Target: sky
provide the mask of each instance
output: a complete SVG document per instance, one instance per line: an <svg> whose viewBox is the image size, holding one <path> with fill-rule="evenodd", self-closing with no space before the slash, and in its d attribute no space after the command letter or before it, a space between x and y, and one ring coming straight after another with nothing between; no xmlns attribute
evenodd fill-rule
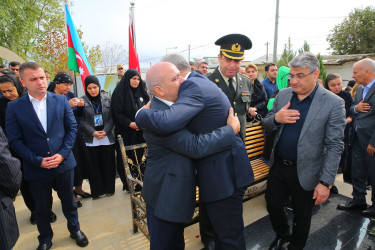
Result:
<svg viewBox="0 0 375 250"><path fill-rule="evenodd" d="M190 44L190 58L216 57L219 52L219 47L214 45L215 41L222 36L232 33L239 33L248 36L253 44L252 49L245 52L245 60L249 61L254 60L266 54L266 43L269 43L268 50L269 54L273 54L276 7L276 0L234 0L230 1L218 0L132 0L135 4L135 15L136 45L141 67L146 67L160 59L166 53L180 53L188 58L188 49ZM326 38L335 25L343 21L354 8L363 8L374 4L374 0L317 0L313 1L297 0L280 0L277 51L280 55L290 36L293 50L297 50L302 47L305 40L309 43L311 52L326 55L331 54ZM76 27L80 27L83 32L83 40L91 46L104 44L110 42L121 45L128 50L129 0L74 0L70 10Z"/></svg>

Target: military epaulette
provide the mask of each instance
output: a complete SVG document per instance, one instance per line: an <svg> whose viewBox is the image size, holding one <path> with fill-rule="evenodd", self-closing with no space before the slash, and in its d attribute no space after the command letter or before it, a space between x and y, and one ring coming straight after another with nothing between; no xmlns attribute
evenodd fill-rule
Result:
<svg viewBox="0 0 375 250"><path fill-rule="evenodd" d="M251 80L248 76L244 74L239 72L239 74L240 74L245 77Z"/></svg>

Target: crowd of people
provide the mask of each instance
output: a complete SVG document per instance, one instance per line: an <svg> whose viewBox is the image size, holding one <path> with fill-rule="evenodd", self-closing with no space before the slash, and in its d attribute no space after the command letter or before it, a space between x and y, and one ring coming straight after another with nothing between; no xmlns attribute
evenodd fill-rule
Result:
<svg viewBox="0 0 375 250"><path fill-rule="evenodd" d="M197 64L188 61L178 54L169 54L148 69L145 82L137 70L124 70L124 64L117 65L119 80L111 97L101 91L101 84L94 74L84 79L85 94L78 99L70 90L74 80L68 72L58 72L50 83L48 73L36 62L19 63L12 62L0 71L0 117L1 177L1 201L9 200L11 205L10 213L2 224L3 229L0 240L1 249L12 249L19 236L12 201L20 188L25 204L30 211L30 222L37 225L39 245L37 249L51 249L53 234L51 225L57 218L52 209L52 189L58 193L71 238L82 248L90 243L80 227L77 208L84 204L77 197L97 199L115 194L116 171L122 182L124 190L129 190L121 156L120 147L115 137L120 134L127 146L146 142L148 147L146 168L141 169L144 180L142 194L147 206L147 218L151 249L184 249L184 225L192 218L195 207L196 184L199 186L200 236L205 249L246 249L242 205L243 194L254 178L245 147L246 121L258 116L265 129L265 146L263 158L270 166L265 197L275 237L269 249L281 249L288 243L288 249L303 249L308 238L313 206L324 203L331 193L339 192L334 185L337 170L342 171L344 181L353 185L353 199L346 204L340 204L336 209L348 211L360 210L363 216L375 217L375 205L367 206L365 196L368 185L375 192L374 156L375 152L375 111L371 108L375 103L375 61L368 58L355 62L353 69L353 81L344 90L342 78L336 73L328 74L324 83L319 83L320 67L318 59L311 53L302 53L294 58L287 67L269 63L265 67L266 77L261 83L258 79L258 67L252 62L240 71L241 62L252 45L250 38L240 34L228 34L214 42L220 47L219 66L209 73L207 60L198 60ZM285 212L287 203L292 208L294 216L292 230L288 224ZM145 153L141 148L128 158L134 161ZM84 179L89 180L90 192L84 191L82 185Z"/></svg>

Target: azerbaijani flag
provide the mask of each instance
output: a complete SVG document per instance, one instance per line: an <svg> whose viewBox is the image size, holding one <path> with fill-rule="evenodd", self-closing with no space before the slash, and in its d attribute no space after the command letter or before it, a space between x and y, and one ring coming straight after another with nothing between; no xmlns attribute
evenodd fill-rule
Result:
<svg viewBox="0 0 375 250"><path fill-rule="evenodd" d="M92 70L81 42L77 31L74 24L68 8L65 3L66 19L67 30L68 42L68 67L69 69L80 73L81 78L83 86L83 89L85 89L85 85L84 81L86 77L93 74Z"/></svg>

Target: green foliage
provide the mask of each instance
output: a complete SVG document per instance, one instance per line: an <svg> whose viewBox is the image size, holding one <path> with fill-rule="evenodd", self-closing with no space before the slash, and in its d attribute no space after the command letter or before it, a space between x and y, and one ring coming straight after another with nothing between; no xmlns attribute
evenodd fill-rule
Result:
<svg viewBox="0 0 375 250"><path fill-rule="evenodd" d="M296 52L295 52L292 50L292 46L290 36L288 39L288 43L284 45L284 49L282 54L280 58L277 62L277 66L279 67L284 66L288 67L289 62L296 56Z"/></svg>
<svg viewBox="0 0 375 250"><path fill-rule="evenodd" d="M38 62L44 69L49 71L53 75L60 71L69 71L67 67L67 59L68 55L65 19L64 0L2 0L2 6L0 9L0 45L13 51L26 60L32 60ZM78 32L88 57L91 66L94 72L95 68L101 60L101 53L98 45L90 48L82 40L82 32L78 28Z"/></svg>
<svg viewBox="0 0 375 250"><path fill-rule="evenodd" d="M334 27L330 32L327 39L334 54L340 55L349 54L356 54L375 53L375 10L373 6L369 6L363 9L355 9L339 24Z"/></svg>
<svg viewBox="0 0 375 250"><path fill-rule="evenodd" d="M2 0L2 4L0 10L0 45L13 51L26 60L32 57L31 52L38 36L40 36L49 24L49 22L55 18L57 13L61 11L61 7L59 0L20 0L16 1L12 0Z"/></svg>
<svg viewBox="0 0 375 250"><path fill-rule="evenodd" d="M303 47L299 49L298 50L298 54L300 54L306 52L310 52L310 46L305 39Z"/></svg>
<svg viewBox="0 0 375 250"><path fill-rule="evenodd" d="M321 57L320 52L317 56L318 59L320 64L320 70L319 79L320 79L324 82L325 82L327 73L325 69L325 67L323 63L322 56Z"/></svg>

